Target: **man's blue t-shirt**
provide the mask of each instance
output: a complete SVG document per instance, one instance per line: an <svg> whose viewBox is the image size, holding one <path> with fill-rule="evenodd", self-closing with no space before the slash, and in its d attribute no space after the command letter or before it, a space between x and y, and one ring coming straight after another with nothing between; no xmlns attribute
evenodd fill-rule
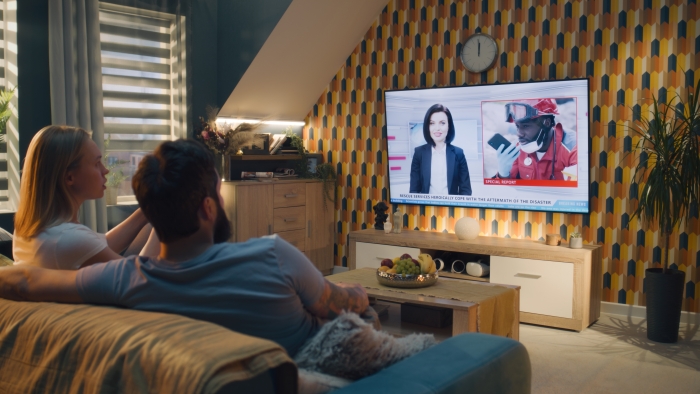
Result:
<svg viewBox="0 0 700 394"><path fill-rule="evenodd" d="M86 303L116 305L140 310L173 313L215 323L238 332L272 340L282 345L293 356L305 341L318 331L320 322L305 309L319 300L324 288L324 278L303 253L277 236L252 239L243 243L226 243L214 245L201 255L186 262L172 263L161 259L135 256L81 268L77 273L76 284L80 295Z"/></svg>

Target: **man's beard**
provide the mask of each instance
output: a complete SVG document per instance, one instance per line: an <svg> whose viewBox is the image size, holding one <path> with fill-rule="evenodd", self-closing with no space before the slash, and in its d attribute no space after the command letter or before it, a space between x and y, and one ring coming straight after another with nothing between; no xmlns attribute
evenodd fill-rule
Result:
<svg viewBox="0 0 700 394"><path fill-rule="evenodd" d="M229 241L232 235L231 226L229 221L218 199L214 198L217 208L217 216L214 229L214 243L216 244L223 243Z"/></svg>

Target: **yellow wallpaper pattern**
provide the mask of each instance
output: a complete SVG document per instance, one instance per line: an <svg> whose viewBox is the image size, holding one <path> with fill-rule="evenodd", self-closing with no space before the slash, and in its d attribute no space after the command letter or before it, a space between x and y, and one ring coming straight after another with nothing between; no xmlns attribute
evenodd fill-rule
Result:
<svg viewBox="0 0 700 394"><path fill-rule="evenodd" d="M643 269L659 265L658 228L645 229L639 221L629 219L637 192L631 181L632 158L624 155L637 140L628 129L635 113L646 114L652 94L667 102L676 94L685 95L700 77L700 11L695 0L624 0L582 1L551 0L391 0L330 83L308 116L304 134L309 151L321 153L338 168L336 212L336 265L346 265L348 232L370 227L375 223L372 206L388 197L383 89L394 89L569 78L588 78L590 82L591 144L590 166L592 211L589 215L400 205L406 227L426 231L454 231L455 220L468 215L480 221L481 235L541 240L548 233L582 232L585 243L603 244L603 300L644 306ZM671 263L687 273L683 310L700 311L700 224L696 205L693 219L680 228L672 240ZM494 67L482 75L467 73L457 56L465 38L479 30L496 38L501 53Z"/></svg>

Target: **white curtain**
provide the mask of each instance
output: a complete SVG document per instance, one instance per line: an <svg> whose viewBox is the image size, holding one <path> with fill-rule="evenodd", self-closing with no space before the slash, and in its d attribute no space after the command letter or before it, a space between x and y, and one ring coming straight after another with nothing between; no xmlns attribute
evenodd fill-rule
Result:
<svg viewBox="0 0 700 394"><path fill-rule="evenodd" d="M104 152L104 127L99 18L99 5L97 0L49 0L49 44L52 123L80 127L92 132L92 138L100 149ZM80 221L95 231L103 233L107 232L107 217L104 199L86 201L80 209Z"/></svg>

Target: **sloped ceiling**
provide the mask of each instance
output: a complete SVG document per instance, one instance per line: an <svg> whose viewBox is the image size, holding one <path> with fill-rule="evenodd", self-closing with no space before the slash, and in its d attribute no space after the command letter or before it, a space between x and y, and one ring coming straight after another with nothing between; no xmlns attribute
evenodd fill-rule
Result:
<svg viewBox="0 0 700 394"><path fill-rule="evenodd" d="M290 120L303 121L328 84L386 5L388 0L293 0L220 110L218 116L275 120Z"/></svg>

